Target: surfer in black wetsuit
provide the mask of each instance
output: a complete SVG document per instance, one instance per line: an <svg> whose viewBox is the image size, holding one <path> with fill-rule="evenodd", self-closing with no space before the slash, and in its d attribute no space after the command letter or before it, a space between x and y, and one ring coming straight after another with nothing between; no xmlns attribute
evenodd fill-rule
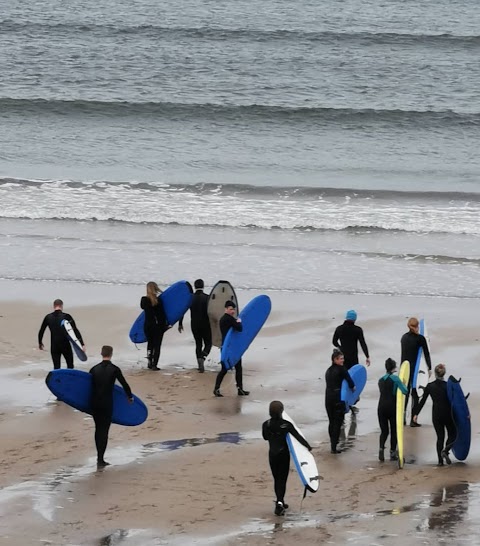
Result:
<svg viewBox="0 0 480 546"><path fill-rule="evenodd" d="M144 331L147 338L147 354L148 368L152 370L159 370L158 363L160 356L161 346L164 334L169 327L161 298L159 298L161 291L156 282L149 282L146 287L147 295L142 297L140 304L145 313L145 318Z"/></svg>
<svg viewBox="0 0 480 546"><path fill-rule="evenodd" d="M212 347L212 334L207 309L209 296L203 292L204 282L202 279L197 279L194 284L195 290L190 307L191 317L191 328L193 336L195 340L198 369L200 373L204 373L204 362ZM179 322L178 331L183 332L183 316Z"/></svg>
<svg viewBox="0 0 480 546"><path fill-rule="evenodd" d="M113 392L115 381L118 380L122 386L130 403L134 402L132 392L119 367L113 364L111 361L113 350L111 346L103 346L101 351L102 361L90 370L92 377L92 391L91 402L92 414L95 424L95 441L97 452L97 463L98 467L103 467L108 465L109 463L105 461L104 456L108 441L108 434L112 419L113 409Z"/></svg>
<svg viewBox="0 0 480 546"><path fill-rule="evenodd" d="M429 395L432 399L432 420L437 436L436 446L438 459L438 466L444 466L443 459L448 464L452 464L449 456L449 452L456 438L456 428L453 420L451 405L447 395L447 384L444 379L446 371L446 367L442 364L438 364L434 370L436 379L428 384L425 389L420 402L417 407L417 411L413 417L415 423ZM447 432L447 439L445 443L445 428Z"/></svg>
<svg viewBox="0 0 480 546"><path fill-rule="evenodd" d="M396 401L397 389L401 390L403 394L407 394L408 390L397 375L393 375L396 370L396 363L393 359L389 358L385 361L386 374L380 378L378 384L380 392L380 396L377 410L379 423L381 431L380 438L379 459L382 463L385 460L384 455L385 443L390 433L390 460L393 461L399 459L396 452L397 446L396 419Z"/></svg>
<svg viewBox="0 0 480 546"><path fill-rule="evenodd" d="M341 399L341 388L343 380L347 380L348 386L355 392L355 386L348 371L343 365L344 359L343 353L338 349L334 349L331 358L332 362L331 366L327 369L325 376L326 383L325 402L326 409L329 421L329 433L331 444L331 453L336 454L341 453L337 446L344 421L345 409L345 404Z"/></svg>
<svg viewBox="0 0 480 546"><path fill-rule="evenodd" d="M54 311L45 316L38 334L38 345L40 350L44 350L43 338L46 328L49 327L51 334L51 353L54 369L59 369L61 366L61 357L64 356L68 368L74 368L73 353L68 334L62 324L63 319L69 321L78 339L82 345L82 349L86 351L82 337L77 327L73 318L70 314L63 312L63 301L57 298L53 303Z"/></svg>
<svg viewBox="0 0 480 546"><path fill-rule="evenodd" d="M410 372L408 386L408 391L405 403L405 412L406 414L409 397L410 389L412 394L412 405L411 412L412 418L410 424L411 427L419 427L422 425L413 420L413 415L418 415L418 407L419 398L421 393L417 393L417 389L411 389L412 382L419 349L424 350L425 360L431 376L431 359L427 342L425 337L419 333L419 322L417 318L411 317L406 324L410 330L401 337L401 362L408 361L410 365Z"/></svg>
<svg viewBox="0 0 480 546"><path fill-rule="evenodd" d="M310 451L312 449L310 445L296 429L292 423L283 419L282 415L284 407L281 401L271 401L269 409L269 413L271 418L263 423L262 430L263 438L269 442L269 462L274 481L274 487L276 498L274 513L279 516L284 515L285 511L288 507L284 500L290 464L290 455L286 439L288 433L292 434L296 439Z"/></svg>
<svg viewBox="0 0 480 546"><path fill-rule="evenodd" d="M242 323L240 318L235 318L234 315L236 307L235 303L229 299L225 304L225 314L220 318L219 324L222 336L222 345L225 340L228 331L232 328L238 331L242 331ZM235 374L238 396L246 396L250 394L250 392L243 389L243 381L242 360L240 359L235 366ZM223 363L221 363L222 368L221 369L217 376L214 391L214 395L217 397L223 397L219 390L224 377L228 371Z"/></svg>
<svg viewBox="0 0 480 546"><path fill-rule="evenodd" d="M349 310L346 314L344 323L336 328L332 341L333 345L341 350L345 357L344 365L347 370L359 362L358 351L358 342L361 346L366 358L366 365L369 366L370 362L369 352L364 337L363 329L355 324L357 317L357 313L353 310Z"/></svg>

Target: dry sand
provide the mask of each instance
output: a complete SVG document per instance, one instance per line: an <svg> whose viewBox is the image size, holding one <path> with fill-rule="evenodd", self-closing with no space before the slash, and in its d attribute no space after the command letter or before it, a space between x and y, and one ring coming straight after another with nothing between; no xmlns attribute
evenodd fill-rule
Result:
<svg viewBox="0 0 480 546"><path fill-rule="evenodd" d="M196 372L193 342L187 321L182 335L175 328L165 336L159 372L146 371L143 345L140 352L127 340L128 328L138 313L137 304L143 289L134 287L85 287L44 283L36 286L0 282L0 431L2 442L0 473L0 545L106 545L207 544L404 544L407 537L423 544L474 544L480 527L480 482L477 414L480 410L477 393L480 385L480 332L476 326L478 301L466 300L308 294L272 293L273 313L244 358L245 388L251 390L250 398L237 397L232 373L224 379L224 399L215 399L212 394L219 352L213 353L204 375ZM400 472L394 463L378 463L377 384L386 357L399 358L399 342L409 315L424 315L428 321L434 363L445 362L448 373L463 377L464 389L471 391L473 445L467 464L455 462L451 467L437 468L429 403L421 415L422 429L406 429L407 466ZM56 401L43 382L51 366L50 354L36 349L37 330L53 299L62 296L86 340L89 362L77 366L86 370L100 359L96 355L104 343L114 345L114 362L121 366L131 387L149 405L150 417L141 427L112 426L106 458L113 464L102 471L96 470L92 419ZM330 455L323 399L325 370L329 363L332 333L347 308L356 308L371 351L372 364L356 423L347 422L347 450L339 456ZM313 446L322 479L319 492L302 500L303 489L293 468L288 482L287 499L291 506L285 519L273 516L273 487L267 459L267 446L259 433L271 399L281 399ZM240 292L240 304L245 304L255 292Z"/></svg>

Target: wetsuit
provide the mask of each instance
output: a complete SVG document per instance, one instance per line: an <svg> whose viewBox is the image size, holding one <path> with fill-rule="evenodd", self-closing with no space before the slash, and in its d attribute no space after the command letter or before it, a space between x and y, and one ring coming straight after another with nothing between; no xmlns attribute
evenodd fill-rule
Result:
<svg viewBox="0 0 480 546"><path fill-rule="evenodd" d="M380 396L377 410L379 423L381 431L380 438L380 449L383 450L388 436L390 433L390 448L391 452L395 452L397 447L396 420L396 401L397 389L401 390L403 394L407 394L408 389L397 376L387 372L379 381L378 384L380 392Z"/></svg>
<svg viewBox="0 0 480 546"><path fill-rule="evenodd" d="M456 428L453 419L451 405L447 395L447 383L438 377L435 381L428 383L418 407L417 415L420 413L428 397L431 396L433 404L432 407L432 420L437 436L437 441L436 446L439 463L442 464L442 451L444 450L448 454L456 438ZM447 432L447 440L445 444L445 428Z"/></svg>
<svg viewBox="0 0 480 546"><path fill-rule="evenodd" d="M285 495L290 463L290 456L286 438L288 433L292 434L300 443L310 450L311 448L307 441L298 432L292 423L281 418L273 418L264 422L262 428L262 432L263 438L269 442L269 462L274 481L274 488L277 500L283 504Z"/></svg>
<svg viewBox="0 0 480 546"><path fill-rule="evenodd" d="M431 359L427 342L423 335L409 331L402 336L401 341L401 362L408 361L410 365L410 373L408 385L408 389L410 393L416 362L419 350L423 349L428 369L431 370ZM418 414L417 406L421 393L417 393L416 389L412 389L412 415ZM407 393L405 404L405 412L408 404L409 393Z"/></svg>
<svg viewBox="0 0 480 546"><path fill-rule="evenodd" d="M365 341L362 328L354 324L354 322L346 319L343 324L337 327L334 333L332 341L333 345L341 350L344 355L344 366L348 369L359 362L358 351L358 343L359 341L366 358L369 358L368 348Z"/></svg>
<svg viewBox="0 0 480 546"><path fill-rule="evenodd" d="M103 360L89 371L92 376L92 389L91 402L92 414L95 424L95 441L97 452L97 459L100 463L104 461L104 455L108 441L108 435L113 413L113 392L115 381L118 380L124 389L127 397L132 399L132 392L120 369L109 360Z"/></svg>
<svg viewBox="0 0 480 546"><path fill-rule="evenodd" d="M158 298L158 303L154 307L147 296L142 296L140 304L141 308L145 311L145 318L144 331L147 338L147 347L148 367L153 369L157 367L160 356L161 345L165 331L168 329L167 320L161 298Z"/></svg>
<svg viewBox="0 0 480 546"><path fill-rule="evenodd" d="M326 383L325 402L326 409L329 420L329 433L332 451L335 451L338 443L341 429L343 425L345 412L345 405L341 398L341 388L343 380L346 380L350 388L353 389L355 385L347 369L343 366L331 363L333 364L327 370L325 376Z"/></svg>
<svg viewBox="0 0 480 546"><path fill-rule="evenodd" d="M197 359L205 358L210 353L212 346L212 337L210 323L207 310L209 296L204 293L202 289L197 289L193 295L190 307L191 317L191 329L196 345L196 355ZM183 329L183 317L180 321L179 326Z"/></svg>
<svg viewBox="0 0 480 546"><path fill-rule="evenodd" d="M61 366L61 357L63 354L68 368L74 368L72 349L67 332L61 323L64 320L68 320L82 346L84 345L82 337L71 315L58 309L45 316L38 334L38 343L40 347L43 346L43 338L46 328L49 327L51 334L51 353L54 369L59 369Z"/></svg>
<svg viewBox="0 0 480 546"><path fill-rule="evenodd" d="M236 318L226 313L221 318L219 322L220 329L222 336L222 346L230 327L238 331L242 331L243 327L241 322L237 322ZM242 360L240 359L235 366L235 375L237 388L243 390L243 381ZM215 390L219 390L221 384L225 375L226 375L228 370L225 367L223 361L221 364L222 367L216 378Z"/></svg>

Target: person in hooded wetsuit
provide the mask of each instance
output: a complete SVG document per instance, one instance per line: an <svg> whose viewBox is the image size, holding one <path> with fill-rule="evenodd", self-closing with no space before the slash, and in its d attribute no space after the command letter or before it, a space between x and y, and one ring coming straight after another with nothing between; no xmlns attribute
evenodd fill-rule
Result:
<svg viewBox="0 0 480 546"><path fill-rule="evenodd" d="M195 291L192 298L192 302L190 306L191 318L191 329L195 341L198 370L200 373L204 373L204 362L211 350L212 346L212 334L207 309L209 296L203 292L204 282L202 279L197 279L194 283ZM183 316L179 323L178 329L180 333L183 332Z"/></svg>
<svg viewBox="0 0 480 546"><path fill-rule="evenodd" d="M448 464L452 464L449 456L449 452L456 438L457 433L454 421L452 415L452 408L447 393L447 383L444 378L446 371L446 367L442 364L438 364L434 369L436 379L428 384L425 389L420 402L417 407L417 412L413 418L415 423L429 395L432 399L432 421L436 432L437 438L436 447L438 459L438 466L444 466L444 461ZM447 439L445 443L445 429L447 433Z"/></svg>
<svg viewBox="0 0 480 546"><path fill-rule="evenodd" d="M336 328L332 340L333 345L341 350L344 356L344 365L347 370L349 369L354 365L359 363L358 348L358 342L361 346L366 358L366 365L369 366L370 362L369 352L364 337L363 329L355 324L357 317L357 313L353 310L349 310L346 314L344 323Z"/></svg>
<svg viewBox="0 0 480 546"><path fill-rule="evenodd" d="M111 361L113 350L112 346L103 346L101 352L103 360L89 371L92 376L92 387L91 402L92 414L95 424L95 441L97 452L97 463L98 467L103 467L108 465L109 463L105 461L104 456L108 441L108 434L112 419L113 409L113 392L115 381L118 380L122 386L130 403L134 402L132 392L119 367L113 364Z"/></svg>
<svg viewBox="0 0 480 546"><path fill-rule="evenodd" d="M380 435L379 458L381 462L385 461L384 456L385 443L390 433L390 460L393 461L398 459L396 451L397 447L396 418L396 400L397 390L400 389L403 394L407 394L408 390L396 374L395 376L396 367L396 363L393 359L389 358L385 361L386 374L380 378L378 383L380 394L377 411L379 423L381 431Z"/></svg>
<svg viewBox="0 0 480 546"><path fill-rule="evenodd" d="M269 442L269 462L274 481L274 489L276 497L274 513L277 515L284 515L285 511L288 507L284 499L289 471L290 465L290 455L286 438L288 432L310 451L312 449L310 445L296 429L292 423L283 419L282 415L284 407L281 401L271 401L269 409L270 419L264 422L262 426L262 434L264 439Z"/></svg>
<svg viewBox="0 0 480 546"><path fill-rule="evenodd" d="M63 320L69 321L78 339L82 345L82 350L86 350L84 344L80 331L79 331L73 318L70 314L63 312L63 301L57 298L53 303L54 311L45 316L38 334L38 346L40 350L44 350L43 337L47 326L51 333L51 353L54 369L59 369L61 366L61 357L64 357L68 368L74 368L74 364L73 353L69 337L65 329L62 325Z"/></svg>
<svg viewBox="0 0 480 546"><path fill-rule="evenodd" d="M355 390L355 385L348 371L343 365L344 359L343 353L338 349L334 349L331 358L332 362L331 366L327 369L325 376L326 383L325 402L326 409L329 421L329 433L331 445L331 453L336 454L341 453L337 446L344 421L345 411L345 404L341 399L341 388L343 380L346 380L350 389Z"/></svg>
<svg viewBox="0 0 480 546"><path fill-rule="evenodd" d="M225 313L220 319L219 324L222 336L222 346L228 333L231 328L241 332L243 327L240 318L234 316L236 307L235 303L229 299L225 304ZM243 379L242 360L240 359L235 366L235 376L237 388L237 392L239 396L246 396L250 394L250 391L243 390ZM228 371L223 363L221 363L222 368L221 369L217 376L213 394L217 397L223 397L219 389L224 378Z"/></svg>
<svg viewBox="0 0 480 546"><path fill-rule="evenodd" d="M147 341L147 354L148 368L152 370L159 370L158 364L160 356L161 346L164 334L169 327L162 301L160 297L161 291L156 282L148 282L146 288L147 295L141 298L140 307L145 311L145 319L144 330Z"/></svg>
<svg viewBox="0 0 480 546"><path fill-rule="evenodd" d="M412 419L418 412L417 405L418 407L419 398L421 393L417 393L417 390L411 388L417 357L420 349L424 350L425 360L431 376L431 359L427 342L425 337L419 333L419 322L417 318L411 317L406 324L410 330L401 337L401 362L408 361L410 365L410 372L408 386L408 391L405 402L405 412L406 414L408 403L410 390L412 395L412 403L411 412L412 418L410 424L411 427L419 427L422 425Z"/></svg>

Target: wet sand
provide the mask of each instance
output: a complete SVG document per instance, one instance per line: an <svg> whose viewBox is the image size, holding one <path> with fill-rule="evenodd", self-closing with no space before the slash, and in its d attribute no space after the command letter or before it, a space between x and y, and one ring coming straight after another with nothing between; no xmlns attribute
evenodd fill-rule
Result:
<svg viewBox="0 0 480 546"><path fill-rule="evenodd" d="M0 432L2 440L2 462L0 472L0 544L105 545L206 544L403 544L411 538L423 544L474 544L480 527L480 453L477 426L480 346L476 325L478 301L469 300L311 294L271 292L273 310L268 322L244 358L245 387L252 392L248 398L237 397L232 374L225 377L222 400L211 395L218 366L218 351L213 353L205 374L198 374L188 320L183 335L173 328L165 337L160 364L162 372L146 371L143 345L139 352L127 339L128 328L138 313L137 303L143 287L86 286L70 284L0 282ZM464 390L470 391L473 433L472 450L466 464L455 462L449 467L437 468L430 402L421 414L422 429L406 429L407 466L400 472L393 462L378 463L377 383L388 355L399 360L399 342L409 315L421 315L427 318L434 363L445 362L448 373L463 377ZM133 390L149 405L149 420L139 428L112 426L106 458L113 464L102 471L96 471L92 419L56 401L43 382L51 366L50 355L35 348L38 328L54 297L62 297L85 338L89 362L75 364L85 370L101 359L97 355L102 344L114 345L114 362L121 366ZM371 352L372 364L356 422L346 421L346 451L337 457L330 454L323 399L325 370L329 363L332 333L347 308L356 308ZM285 519L273 516L273 487L267 459L267 447L259 431L271 400L280 398L312 444L322 479L319 492L302 500L303 489L292 466L286 497L291 506ZM239 292L240 303L244 305L256 292Z"/></svg>

